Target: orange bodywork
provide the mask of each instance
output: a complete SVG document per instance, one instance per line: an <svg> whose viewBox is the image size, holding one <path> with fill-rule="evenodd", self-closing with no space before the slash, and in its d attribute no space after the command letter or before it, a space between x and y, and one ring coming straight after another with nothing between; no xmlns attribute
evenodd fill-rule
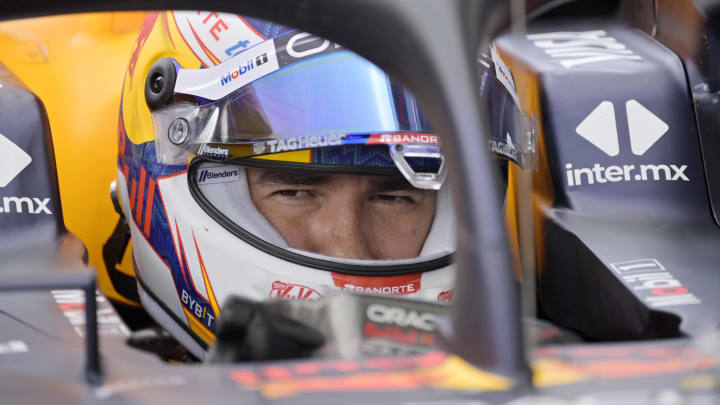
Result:
<svg viewBox="0 0 720 405"><path fill-rule="evenodd" d="M32 91L44 104L48 114L53 140L65 224L70 231L79 237L88 249L90 265L98 270L98 285L109 298L129 304L114 290L109 280L102 258L102 246L112 232L118 218L109 197L109 183L116 178L118 114L124 74L145 12L114 12L69 15L37 18L0 23L0 47L2 54L0 61ZM133 275L132 264L126 255L120 270Z"/></svg>

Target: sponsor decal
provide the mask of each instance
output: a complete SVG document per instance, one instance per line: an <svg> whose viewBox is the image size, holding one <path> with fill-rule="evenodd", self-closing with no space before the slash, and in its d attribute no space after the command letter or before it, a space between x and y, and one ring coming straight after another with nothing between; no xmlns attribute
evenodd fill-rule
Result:
<svg viewBox="0 0 720 405"><path fill-rule="evenodd" d="M435 330L437 315L433 313L398 307L375 303L369 305L366 310L366 316L368 320L380 324L386 324L395 325L404 328L409 327L430 332Z"/></svg>
<svg viewBox="0 0 720 405"><path fill-rule="evenodd" d="M612 37L608 36L606 31L602 30L576 32L566 31L527 35L527 39L551 57L559 60L561 65L568 69L589 64L619 60L643 60L640 56Z"/></svg>
<svg viewBox="0 0 720 405"><path fill-rule="evenodd" d="M316 37L315 37L308 33L300 33L291 37L285 47L288 54L294 58L302 58L318 54L327 49L330 45L330 41ZM304 50L301 50L299 44L304 42L305 44L313 42L317 43L315 47L308 47L306 46ZM336 43L334 47L339 47Z"/></svg>
<svg viewBox="0 0 720 405"><path fill-rule="evenodd" d="M235 14L201 11L173 11L175 21L181 34L196 56L207 66L212 66L229 57L234 56L264 40L264 38L243 21L240 16Z"/></svg>
<svg viewBox="0 0 720 405"><path fill-rule="evenodd" d="M174 225L172 229L175 260L171 266L174 283L182 309L189 327L203 341L210 345L215 341L214 331L220 314L220 308L212 286L200 247L197 241L196 236L192 228L185 230L191 235L193 244L188 244L189 249L194 248L197 261L192 260L194 269L199 269L206 296L202 295L199 291L191 269L191 262L188 257L185 247L184 239L176 218L174 218ZM189 238L189 234L184 235Z"/></svg>
<svg viewBox="0 0 720 405"><path fill-rule="evenodd" d="M380 325L370 322L366 322L363 327L363 335L370 338L381 339L388 340L409 345L430 346L436 345L437 341L437 337L433 334L419 332L417 329L405 329L392 325L386 326ZM375 353L365 348L365 352Z"/></svg>
<svg viewBox="0 0 720 405"><path fill-rule="evenodd" d="M691 370L695 373L710 369L716 365L716 359L691 347L645 346L616 345L604 347L594 347L586 345L573 348L559 346L538 348L532 352L534 368L543 376L542 381L538 381L538 386L565 385L572 381L578 381L592 378L605 379L621 379L646 376L681 373Z"/></svg>
<svg viewBox="0 0 720 405"><path fill-rule="evenodd" d="M256 154L261 154L265 152L266 148L266 147L264 143L259 142L257 143L253 143L253 153Z"/></svg>
<svg viewBox="0 0 720 405"><path fill-rule="evenodd" d="M445 352L434 351L429 353L417 356L401 357L377 357L358 360L325 360L307 361L270 365L234 370L229 375L230 379L239 383L253 383L265 380L281 380L305 377L315 377L325 375L332 375L352 373L367 371L395 371L411 368L433 366L441 364L449 357Z"/></svg>
<svg viewBox="0 0 720 405"><path fill-rule="evenodd" d="M213 158L228 158L229 152L227 149L218 147L213 147L206 144L203 144L198 151L198 155Z"/></svg>
<svg viewBox="0 0 720 405"><path fill-rule="evenodd" d="M611 268L619 275L624 284L637 293L648 306L655 308L670 306L691 305L700 304L701 300L692 293L655 258L622 261L610 264Z"/></svg>
<svg viewBox="0 0 720 405"><path fill-rule="evenodd" d="M181 291L181 301L186 308L208 328L214 328L215 317L212 310L209 310L208 305L200 300L194 298L183 288Z"/></svg>
<svg viewBox="0 0 720 405"><path fill-rule="evenodd" d="M377 339L415 346L434 346L438 340L435 334L437 314L412 308L407 308L396 305L389 305L378 303L373 303L365 307L365 319L362 327L363 335L370 338ZM412 348L402 347L391 348L378 346L374 350L372 342L366 342L365 352L391 352L396 351L412 352Z"/></svg>
<svg viewBox="0 0 720 405"><path fill-rule="evenodd" d="M217 17L216 25L221 21L228 21L226 16L216 13L211 13L199 20L195 13L175 13L178 27L198 58L211 68L205 69L180 69L174 89L178 93L200 96L213 100L217 100L256 80L274 72L283 67L312 57L344 50L338 45L306 33L297 33L282 35L271 40L254 39L241 35L228 36L228 42L221 46L214 46L215 42L222 42L224 37L219 31L203 35L200 27ZM239 23L231 25L227 22L228 29L221 32L231 31L233 27L242 25L246 29L250 29L239 17L235 16ZM259 38L255 32L252 36ZM213 37L213 33L217 36L217 40ZM233 58L227 58L232 53Z"/></svg>
<svg viewBox="0 0 720 405"><path fill-rule="evenodd" d="M366 144L368 145L389 144L397 144L420 143L440 145L440 141L438 136L433 134L415 133L392 133L390 134L372 134L369 138Z"/></svg>
<svg viewBox="0 0 720 405"><path fill-rule="evenodd" d="M247 47L250 42L249 40L239 40L236 44L230 47L225 50L226 55L231 56L233 56L240 52Z"/></svg>
<svg viewBox="0 0 720 405"><path fill-rule="evenodd" d="M336 286L349 291L370 294L403 295L415 294L421 289L421 274L411 274L405 275L384 277L366 276L356 276L332 273L332 278L335 285Z"/></svg>
<svg viewBox="0 0 720 405"><path fill-rule="evenodd" d="M441 302L442 303L451 303L454 297L454 289L450 289L452 290L445 291L438 294L437 301Z"/></svg>
<svg viewBox="0 0 720 405"><path fill-rule="evenodd" d="M78 335L84 338L86 331L85 306L85 291L72 289L74 290L52 290L51 293L63 314L69 321ZM105 297L98 291L96 291L97 311L97 322L98 334L103 335L116 335L125 336L129 335L129 331Z"/></svg>
<svg viewBox="0 0 720 405"><path fill-rule="evenodd" d="M0 188L5 187L27 167L32 161L31 156L3 135L0 133Z"/></svg>
<svg viewBox="0 0 720 405"><path fill-rule="evenodd" d="M300 284L288 283L276 280L272 284L271 290L269 296L273 298L305 300L313 300L322 297L322 295L314 289Z"/></svg>
<svg viewBox="0 0 720 405"><path fill-rule="evenodd" d="M0 342L0 355L7 354L28 352L29 350L27 345L25 342L18 340L12 340L7 342Z"/></svg>
<svg viewBox="0 0 720 405"><path fill-rule="evenodd" d="M576 168L570 162L565 165L567 183L570 188L590 184L600 184L620 182L643 181L691 181L685 173L687 165L660 163L634 165L630 164L604 166L596 162L592 167ZM620 154L619 143L613 102L603 100L576 128L576 133L609 156L614 157ZM628 100L625 104L626 108L631 149L632 153L637 156L642 156L669 130L669 126L636 100Z"/></svg>
<svg viewBox="0 0 720 405"><path fill-rule="evenodd" d="M600 184L618 182L641 181L646 181L650 180L657 181L689 181L689 178L683 173L687 169L687 165L643 164L637 166L633 165L612 165L605 167L596 162L592 168L574 168L570 162L565 165L568 187L579 186L586 184Z"/></svg>
<svg viewBox="0 0 720 405"><path fill-rule="evenodd" d="M266 52L242 62L238 66L238 67L223 75L220 79L221 86L224 86L229 83L233 80L250 71L268 62L267 52Z"/></svg>
<svg viewBox="0 0 720 405"><path fill-rule="evenodd" d="M490 51L491 58L494 63L495 72L495 76L511 95L518 106L520 105L516 86L511 72L500 56L494 44L491 44Z"/></svg>
<svg viewBox="0 0 720 405"><path fill-rule="evenodd" d="M279 69L273 41L266 41L257 44L220 64L214 63L208 69L179 69L175 85L175 92L184 94L200 96L212 100L217 100L248 84Z"/></svg>
<svg viewBox="0 0 720 405"><path fill-rule="evenodd" d="M408 391L431 388L448 390L483 391L508 390L512 385L508 379L475 368L457 357L438 351L434 351L421 355L397 357L375 357L359 361L351 360L300 362L289 365L281 364L239 369L230 372L228 377L244 389L257 391L269 399L288 398L304 394L330 392L387 392Z"/></svg>
<svg viewBox="0 0 720 405"><path fill-rule="evenodd" d="M286 139L269 140L264 143L269 147L271 153L297 150L329 146L340 146L345 136L344 134L330 134L328 135L304 136Z"/></svg>
<svg viewBox="0 0 720 405"><path fill-rule="evenodd" d="M50 198L41 199L33 197L17 197L14 196L10 197L2 197L2 206L0 206L0 213L16 213L41 214L52 215L52 211L46 206L51 202Z"/></svg>
<svg viewBox="0 0 720 405"><path fill-rule="evenodd" d="M197 175L197 179L198 184L210 184L228 182L236 181L240 179L239 168L224 166L217 167L205 168L199 171Z"/></svg>
<svg viewBox="0 0 720 405"><path fill-rule="evenodd" d="M311 34L303 32L292 35L283 35L273 39L276 49L280 50L284 49L285 51L278 54L278 61L279 67L283 67L289 64L295 63L308 58L343 50L339 44L333 43L326 39L314 36Z"/></svg>
<svg viewBox="0 0 720 405"><path fill-rule="evenodd" d="M514 161L517 161L517 157L518 151L516 147L511 143L507 143L507 141L492 139L487 139L488 147L491 152L504 156Z"/></svg>

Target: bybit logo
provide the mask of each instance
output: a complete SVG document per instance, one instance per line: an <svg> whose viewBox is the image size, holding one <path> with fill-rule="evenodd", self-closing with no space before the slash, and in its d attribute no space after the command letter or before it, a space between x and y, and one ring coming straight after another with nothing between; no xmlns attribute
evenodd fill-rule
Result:
<svg viewBox="0 0 720 405"><path fill-rule="evenodd" d="M580 186L586 184L638 181L661 181L690 181L685 172L687 165L664 164L618 165L603 166L598 163L586 168L574 168L570 162L565 165L568 186ZM619 143L613 103L609 101L602 101L576 128L576 133L612 158L619 154ZM627 114L631 150L634 155L640 156L646 153L669 129L668 125L636 100L628 100L625 105Z"/></svg>

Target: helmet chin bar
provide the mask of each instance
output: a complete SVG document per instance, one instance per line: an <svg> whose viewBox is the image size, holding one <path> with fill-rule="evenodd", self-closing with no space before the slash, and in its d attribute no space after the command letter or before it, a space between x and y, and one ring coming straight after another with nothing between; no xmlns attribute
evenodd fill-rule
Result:
<svg viewBox="0 0 720 405"><path fill-rule="evenodd" d="M447 168L445 164L444 157L439 147L435 145L417 144L410 143L408 144L401 144L389 145L390 155L398 169L411 185L417 188L423 189L440 190L447 177ZM412 168L405 157L416 158L426 158L439 159L441 163L437 173L417 172Z"/></svg>

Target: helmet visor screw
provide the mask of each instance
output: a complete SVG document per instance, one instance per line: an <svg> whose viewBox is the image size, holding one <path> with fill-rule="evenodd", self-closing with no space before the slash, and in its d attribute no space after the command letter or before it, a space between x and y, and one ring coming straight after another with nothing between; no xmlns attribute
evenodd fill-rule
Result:
<svg viewBox="0 0 720 405"><path fill-rule="evenodd" d="M189 126L187 121L183 118L176 118L171 124L168 129L168 137L171 142L176 145L180 145L186 142L187 138L189 134Z"/></svg>
<svg viewBox="0 0 720 405"><path fill-rule="evenodd" d="M401 152L404 148L402 144L397 144L396 143L395 148L398 152Z"/></svg>
<svg viewBox="0 0 720 405"><path fill-rule="evenodd" d="M153 93L158 94L162 91L165 86L165 81L164 77L160 74L156 73L152 79L150 88Z"/></svg>

